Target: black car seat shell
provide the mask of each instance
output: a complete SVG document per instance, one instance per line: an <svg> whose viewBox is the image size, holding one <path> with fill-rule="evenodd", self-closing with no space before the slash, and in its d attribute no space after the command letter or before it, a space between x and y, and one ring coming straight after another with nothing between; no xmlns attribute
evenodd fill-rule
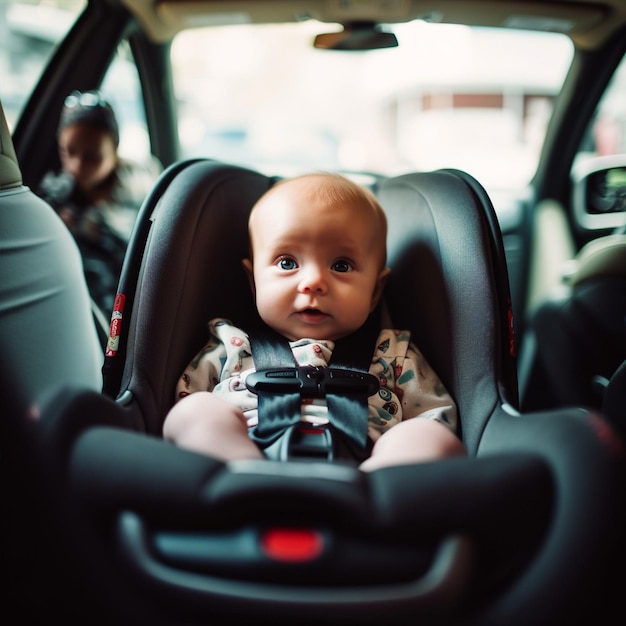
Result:
<svg viewBox="0 0 626 626"><path fill-rule="evenodd" d="M609 569L623 557L623 502L615 496L624 488L624 443L601 417L580 408L521 415L516 409L515 364L506 271L494 210L479 183L461 172L449 171L406 175L381 182L376 191L388 214L390 279L384 297L395 325L408 328L457 401L469 458L385 469L366 475L346 464L259 461L227 464L169 445L159 436L178 375L206 339L206 320L221 314L245 329L254 321L253 301L240 261L247 253L247 214L258 197L275 182L271 176L210 160L194 160L165 171L157 190L147 201L119 285L125 301L115 349L107 356L105 385L126 428L108 425L76 431L67 438L65 464L71 489L95 523L109 527L110 548L119 554L130 585L176 619L227 621L269 611L275 623L313 623L325 618L340 623L377 623L392 616L397 623L516 624L552 624L567 617L598 617L598 601L614 583ZM264 552L266 533L284 529L320 534L323 549L310 558L288 564ZM107 416L112 400L87 394L68 399L51 421L76 424L91 401Z"/></svg>
<svg viewBox="0 0 626 626"><path fill-rule="evenodd" d="M163 420L173 401L172 393L178 376L206 338L206 321L220 315L247 329L256 321L251 293L240 262L247 254L247 216L256 199L276 181L272 177L211 161L195 161L178 167L177 175L150 208L152 227L140 235L147 240L145 254L140 248L140 269L131 257L122 273L120 289L133 303L125 306L121 326L124 330L116 354L108 357L104 373L121 383L109 393L129 401L138 428L160 436ZM480 204L473 194L481 189L472 190L459 172L443 171L437 173L402 177L382 182L377 191L382 203L397 208L389 214L389 262L392 270L385 296L394 324L410 330L459 405L465 445L474 453L486 418L502 404L517 405L517 391L504 254L498 245L497 222L492 214L477 222L472 214ZM463 423L463 415L473 415L471 423ZM481 367L474 367L475 358L482 358ZM432 209L445 204L447 211ZM493 267L505 267L503 272L494 271Z"/></svg>

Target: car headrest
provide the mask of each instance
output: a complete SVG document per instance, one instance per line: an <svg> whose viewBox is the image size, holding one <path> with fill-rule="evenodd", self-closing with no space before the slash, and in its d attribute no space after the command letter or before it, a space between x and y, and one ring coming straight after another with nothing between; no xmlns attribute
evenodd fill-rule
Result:
<svg viewBox="0 0 626 626"><path fill-rule="evenodd" d="M8 189L18 187L22 185L22 175L18 163L13 143L1 102L0 103L0 190Z"/></svg>
<svg viewBox="0 0 626 626"><path fill-rule="evenodd" d="M567 265L564 274L564 279L567 284L578 285L594 277L607 276L626 277L626 234L611 234L591 241L584 246L573 261Z"/></svg>

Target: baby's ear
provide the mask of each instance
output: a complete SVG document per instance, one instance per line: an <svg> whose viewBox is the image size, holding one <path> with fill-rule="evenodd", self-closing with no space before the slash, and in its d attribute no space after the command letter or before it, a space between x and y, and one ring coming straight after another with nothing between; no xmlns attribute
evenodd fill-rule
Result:
<svg viewBox="0 0 626 626"><path fill-rule="evenodd" d="M255 293L255 288L253 270L253 265L251 259L243 258L242 261L242 265L246 274L253 296Z"/></svg>
<svg viewBox="0 0 626 626"><path fill-rule="evenodd" d="M390 274L391 270L389 267L385 267L379 274L376 283L372 297L370 312L374 310L380 300L381 297L388 278Z"/></svg>

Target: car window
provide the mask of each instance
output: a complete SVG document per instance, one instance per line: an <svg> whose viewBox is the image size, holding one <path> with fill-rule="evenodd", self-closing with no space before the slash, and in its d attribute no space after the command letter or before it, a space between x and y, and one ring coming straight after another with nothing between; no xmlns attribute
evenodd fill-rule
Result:
<svg viewBox="0 0 626 626"><path fill-rule="evenodd" d="M571 178L573 185L573 211L579 225L586 230L598 230L616 228L623 228L626 223L626 205L625 201L626 177L626 54L616 70L596 108L574 161L571 172ZM605 168L613 168L610 174L604 175Z"/></svg>
<svg viewBox="0 0 626 626"><path fill-rule="evenodd" d="M128 42L124 40L120 44L106 74L100 89L105 99L109 101L115 112L120 132L119 156L137 163L149 163L151 156L150 140L146 122L145 109L138 71Z"/></svg>
<svg viewBox="0 0 626 626"><path fill-rule="evenodd" d="M555 98L571 62L573 49L568 37L554 33L536 33L414 22L393 27L400 45L396 48L355 53L313 49L314 35L332 30L332 26L312 20L296 24L223 26L185 31L176 37L171 48L175 87L179 108L179 133L184 157L206 156L253 166L269 173L321 168L389 174L454 166L474 174L489 189L523 188L533 176Z"/></svg>
<svg viewBox="0 0 626 626"><path fill-rule="evenodd" d="M578 155L578 161L590 156L607 156L621 154L626 154L626 56L624 56L607 87L606 91L599 102Z"/></svg>
<svg viewBox="0 0 626 626"><path fill-rule="evenodd" d="M44 0L1 0L0 5L0 74L2 78L0 85L0 93L9 127L12 131L28 98L56 47L62 40L86 5L86 0L58 0L51 2Z"/></svg>

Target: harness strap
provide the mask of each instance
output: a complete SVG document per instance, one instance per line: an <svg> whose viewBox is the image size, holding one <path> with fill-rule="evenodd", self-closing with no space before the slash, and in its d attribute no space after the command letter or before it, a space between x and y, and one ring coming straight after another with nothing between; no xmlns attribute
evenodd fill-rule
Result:
<svg viewBox="0 0 626 626"><path fill-rule="evenodd" d="M361 328L347 337L337 341L327 368L309 367L298 367L287 339L260 321L257 328L249 335L256 372L247 378L247 387L258 395L258 424L250 432L251 437L262 447L266 447L275 441L288 427L301 421L301 408L302 398L326 398L331 425L364 450L367 444L368 408L368 397L376 393L380 382L368 372L374 345L380 325L380 314L376 309Z"/></svg>
<svg viewBox="0 0 626 626"><path fill-rule="evenodd" d="M258 397L258 424L250 430L250 436L262 447L266 447L278 438L281 433L289 426L296 423L300 420L301 396L299 390L288 391L282 386L267 384L252 385L253 380L248 386ZM249 333L250 342L256 373L271 372L273 368L289 368L295 380L296 363L287 340L278 333L260 321L257 327L253 333ZM285 382L287 377L270 376L274 381Z"/></svg>

